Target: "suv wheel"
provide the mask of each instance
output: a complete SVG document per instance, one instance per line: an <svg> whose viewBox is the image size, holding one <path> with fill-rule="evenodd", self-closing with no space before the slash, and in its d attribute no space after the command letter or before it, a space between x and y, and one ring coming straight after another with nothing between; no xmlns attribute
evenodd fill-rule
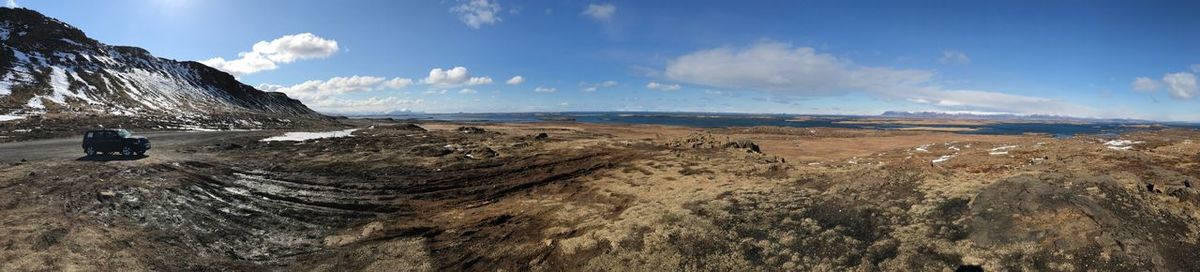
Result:
<svg viewBox="0 0 1200 272"><path fill-rule="evenodd" d="M94 148L92 147L87 147L85 150L85 154L88 156L94 156L97 154Z"/></svg>
<svg viewBox="0 0 1200 272"><path fill-rule="evenodd" d="M128 157L135 155L131 148L127 146L122 148L121 155Z"/></svg>

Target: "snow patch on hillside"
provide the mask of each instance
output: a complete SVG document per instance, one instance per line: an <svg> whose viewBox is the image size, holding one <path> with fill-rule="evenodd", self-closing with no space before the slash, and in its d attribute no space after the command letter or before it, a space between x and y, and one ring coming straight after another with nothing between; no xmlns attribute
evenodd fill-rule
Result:
<svg viewBox="0 0 1200 272"><path fill-rule="evenodd" d="M1142 141L1122 140L1112 140L1105 143L1108 149L1117 150L1128 150L1132 149L1133 145L1143 143Z"/></svg>
<svg viewBox="0 0 1200 272"><path fill-rule="evenodd" d="M15 120L26 118L24 116L14 115L0 115L0 122Z"/></svg>
<svg viewBox="0 0 1200 272"><path fill-rule="evenodd" d="M303 141L315 139L330 138L352 137L352 133L359 129L350 129L337 131L321 132L288 132L281 136L270 137L260 140L261 142L284 141Z"/></svg>

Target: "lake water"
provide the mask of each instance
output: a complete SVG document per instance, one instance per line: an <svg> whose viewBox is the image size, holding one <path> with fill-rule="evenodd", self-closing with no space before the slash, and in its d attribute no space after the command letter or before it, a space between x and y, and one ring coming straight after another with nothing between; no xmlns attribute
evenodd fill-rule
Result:
<svg viewBox="0 0 1200 272"><path fill-rule="evenodd" d="M838 122L861 119L863 117L841 116L814 116L729 114L693 113L642 113L620 112L581 112L577 113L469 113L447 114L411 114L380 116L364 116L360 118L388 117L398 119L433 120L471 122L527 122L550 121L571 121L591 123L634 124L647 124L670 125L706 128L763 126L856 128L871 129L895 129L918 126L910 125L882 124L850 124ZM977 130L958 132L968 134L987 134L1006 135L1032 133L1053 135L1057 137L1068 137L1076 135L1113 135L1137 129L1124 124L1112 123L1070 124L1066 123L1001 123L975 126L951 125L923 125L919 127L962 128L973 128ZM1180 124L1170 126L1197 128L1195 124L1185 125ZM811 118L807 120L794 120L798 118Z"/></svg>

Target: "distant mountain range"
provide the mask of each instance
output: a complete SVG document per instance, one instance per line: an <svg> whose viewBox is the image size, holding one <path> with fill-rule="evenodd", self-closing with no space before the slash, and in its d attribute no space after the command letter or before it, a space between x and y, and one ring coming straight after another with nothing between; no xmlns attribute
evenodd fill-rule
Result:
<svg viewBox="0 0 1200 272"><path fill-rule="evenodd" d="M1089 118L1049 115L1039 115L1037 114L1027 115L1004 113L970 112L943 112L921 111L916 112L906 111L887 111L879 115L883 117L903 118L940 119L990 120L1013 121L1065 122L1088 122L1119 123L1152 123L1151 121L1132 119L1113 119Z"/></svg>
<svg viewBox="0 0 1200 272"><path fill-rule="evenodd" d="M84 32L65 23L28 9L0 8L0 116L15 118L61 119L102 117L138 119L185 125L249 127L283 125L302 119L320 120L328 118L310 109L299 101L277 92L264 92L242 83L229 74L193 61L178 61L156 57L138 47L106 45L86 36Z"/></svg>

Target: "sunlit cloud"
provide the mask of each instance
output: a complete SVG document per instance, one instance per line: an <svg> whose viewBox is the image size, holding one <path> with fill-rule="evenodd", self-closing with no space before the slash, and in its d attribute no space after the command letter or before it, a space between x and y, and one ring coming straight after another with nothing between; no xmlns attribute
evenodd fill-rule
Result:
<svg viewBox="0 0 1200 272"><path fill-rule="evenodd" d="M339 50L337 41L323 38L310 33L299 33L301 34L288 35L280 37L271 41L261 41L253 45L251 51L239 53L237 59L227 60L221 57L217 57L206 60L200 62L211 67L227 72L236 76L255 73L262 71L277 69L279 64L285 64L294 62L298 60L324 58L331 56Z"/></svg>

